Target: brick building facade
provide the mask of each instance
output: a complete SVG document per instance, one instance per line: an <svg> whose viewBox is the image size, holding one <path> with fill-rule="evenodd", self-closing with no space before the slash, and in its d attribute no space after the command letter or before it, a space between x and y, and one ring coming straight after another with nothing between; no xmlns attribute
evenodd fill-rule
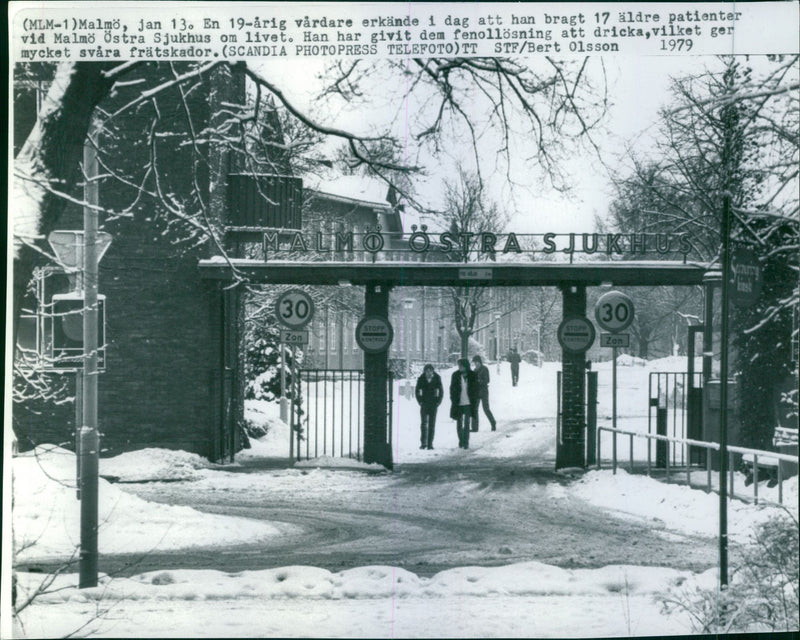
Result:
<svg viewBox="0 0 800 640"><path fill-rule="evenodd" d="M215 254L214 243L200 236L191 220L181 220L180 211L200 204L216 231L224 221L224 192L228 163L223 150L198 138L198 133L226 117L218 106L224 103L244 104L244 82L222 67L196 82L163 90L154 101L144 101L116 119L107 117L139 95L141 81L152 83L172 77L171 65L150 63L137 69L97 108L105 122L97 137L101 175L107 176L99 181L100 206L115 214L100 213L100 228L112 236L112 242L99 267L99 291L106 296L106 338L105 369L98 379L98 415L104 456L151 446L186 449L212 458L219 458L218 427L221 371L223 295L217 285L199 279L197 261ZM22 448L48 441L71 447L75 422L74 402L55 404L33 400L15 407L14 426ZM58 225L62 229L82 229L83 208L68 204ZM56 384L65 384L65 399L75 395L75 373L59 373L52 376ZM70 287L65 276L47 276L47 294L64 292ZM149 165L156 163L159 178L143 176ZM183 145L193 139L196 147L188 155ZM72 192L80 201L82 187L79 183ZM137 184L142 184L147 194L138 193ZM46 309L49 300L42 300L39 307Z"/></svg>

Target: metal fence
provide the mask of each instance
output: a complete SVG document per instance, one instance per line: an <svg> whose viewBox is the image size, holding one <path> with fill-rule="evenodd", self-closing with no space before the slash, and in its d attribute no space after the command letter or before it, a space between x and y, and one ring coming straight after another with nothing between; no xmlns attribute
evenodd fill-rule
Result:
<svg viewBox="0 0 800 640"><path fill-rule="evenodd" d="M604 431L612 433L614 445L612 449L612 469L615 474L617 467L616 444L617 436L621 435L629 437L629 471L634 472L633 438L644 438L648 439L647 454L647 476L651 475L653 464L650 444L653 439L658 443L672 444L672 448L679 446L682 451L681 460L689 460L692 447L707 451L720 451L720 443L653 434L648 434L607 427L598 427L596 448L597 454L597 468L601 468L601 433ZM753 501L758 504L759 458L764 462L769 461L777 467L778 501L783 504L783 473L781 461L798 465L799 456L729 445L727 449L729 458L728 467L729 496L735 497L734 474L734 454L740 454L753 457ZM668 482L673 468L681 468L685 474L687 484L691 486L692 464L674 465L674 456L666 456L665 472ZM705 455L706 489L710 492L712 488L712 479L711 456Z"/></svg>
<svg viewBox="0 0 800 640"><path fill-rule="evenodd" d="M293 435L296 439L296 447L290 446L290 454L299 459L310 459L324 456L362 459L364 438L363 418L364 390L364 370L332 369L308 369L297 372L300 386L300 411L295 411ZM392 429L393 378L389 374L387 382L387 438L391 443Z"/></svg>

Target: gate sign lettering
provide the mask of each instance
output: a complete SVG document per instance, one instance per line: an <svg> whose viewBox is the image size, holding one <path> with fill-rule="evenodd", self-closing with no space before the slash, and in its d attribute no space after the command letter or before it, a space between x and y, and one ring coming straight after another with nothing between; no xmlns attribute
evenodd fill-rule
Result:
<svg viewBox="0 0 800 640"><path fill-rule="evenodd" d="M746 307L753 305L759 299L762 282L762 270L756 254L751 249L743 248L737 248L732 254L730 269L730 287L731 299L737 306Z"/></svg>
<svg viewBox="0 0 800 640"><path fill-rule="evenodd" d="M587 318L579 316L565 318L558 327L557 335L559 342L564 350L571 353L583 353L591 347L595 339L595 330L593 325Z"/></svg>
<svg viewBox="0 0 800 640"><path fill-rule="evenodd" d="M595 316L598 323L602 328L610 332L615 333L626 329L632 322L634 318L634 306L632 300L625 294L618 291L611 291L602 295L598 300L595 306Z"/></svg>
<svg viewBox="0 0 800 640"><path fill-rule="evenodd" d="M381 353L387 351L393 340L393 328L387 319L380 316L367 316L360 321L356 328L355 333L356 342L363 351L367 353Z"/></svg>
<svg viewBox="0 0 800 640"><path fill-rule="evenodd" d="M630 345L630 334L626 333L625 334L603 333L600 337L600 347L623 348L628 348Z"/></svg>
<svg viewBox="0 0 800 640"><path fill-rule="evenodd" d="M303 327L312 320L314 313L314 306L313 301L307 293L299 289L290 289L282 294L278 299L275 306L275 313L278 320L281 324L289 329L298 329Z"/></svg>

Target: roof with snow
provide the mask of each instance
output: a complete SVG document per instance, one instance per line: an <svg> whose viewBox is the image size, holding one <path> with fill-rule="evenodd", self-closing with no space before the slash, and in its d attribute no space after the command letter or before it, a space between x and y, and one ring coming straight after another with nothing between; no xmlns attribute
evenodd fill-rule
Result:
<svg viewBox="0 0 800 640"><path fill-rule="evenodd" d="M348 175L342 175L332 179L312 179L304 178L304 186L317 192L361 203L367 206L384 207L391 208L391 204L387 199L389 188L384 182L367 177Z"/></svg>

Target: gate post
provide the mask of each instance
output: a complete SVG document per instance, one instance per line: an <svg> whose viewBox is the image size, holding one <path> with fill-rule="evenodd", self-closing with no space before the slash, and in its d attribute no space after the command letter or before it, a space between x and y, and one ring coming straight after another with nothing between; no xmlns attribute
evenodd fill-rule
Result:
<svg viewBox="0 0 800 640"><path fill-rule="evenodd" d="M656 440L656 468L667 468L668 464L669 446L669 442L661 440ZM657 417L656 424L656 435L668 436L668 415L667 408L659 406L656 413Z"/></svg>
<svg viewBox="0 0 800 640"><path fill-rule="evenodd" d="M695 386L695 350L696 334L701 332L705 335L705 325L688 326L688 347L687 351L688 359L686 390L686 413L687 437L696 440L701 440L703 435L702 416L702 384L699 388ZM706 449L690 448L689 464L705 464Z"/></svg>
<svg viewBox="0 0 800 640"><path fill-rule="evenodd" d="M570 353L562 348L562 378L561 401L562 412L561 435L556 447L556 470L567 467L585 467L585 437L584 433L585 421L585 374L586 366L585 353ZM586 286L578 286L562 285L563 317L586 315Z"/></svg>
<svg viewBox="0 0 800 640"><path fill-rule="evenodd" d="M597 403L598 373L595 371L587 371L587 396L586 400L587 406L587 415L586 420L587 424L586 437L587 438L586 445L587 451L586 462L587 466L592 465L596 463L596 438L597 416Z"/></svg>
<svg viewBox="0 0 800 640"><path fill-rule="evenodd" d="M386 352L374 353L364 352L364 462L381 464L389 469L393 469L392 447L387 430L387 395L391 390L387 391L388 363L388 348ZM385 285L366 285L365 290L365 316L379 316L388 319L389 301L389 287Z"/></svg>

